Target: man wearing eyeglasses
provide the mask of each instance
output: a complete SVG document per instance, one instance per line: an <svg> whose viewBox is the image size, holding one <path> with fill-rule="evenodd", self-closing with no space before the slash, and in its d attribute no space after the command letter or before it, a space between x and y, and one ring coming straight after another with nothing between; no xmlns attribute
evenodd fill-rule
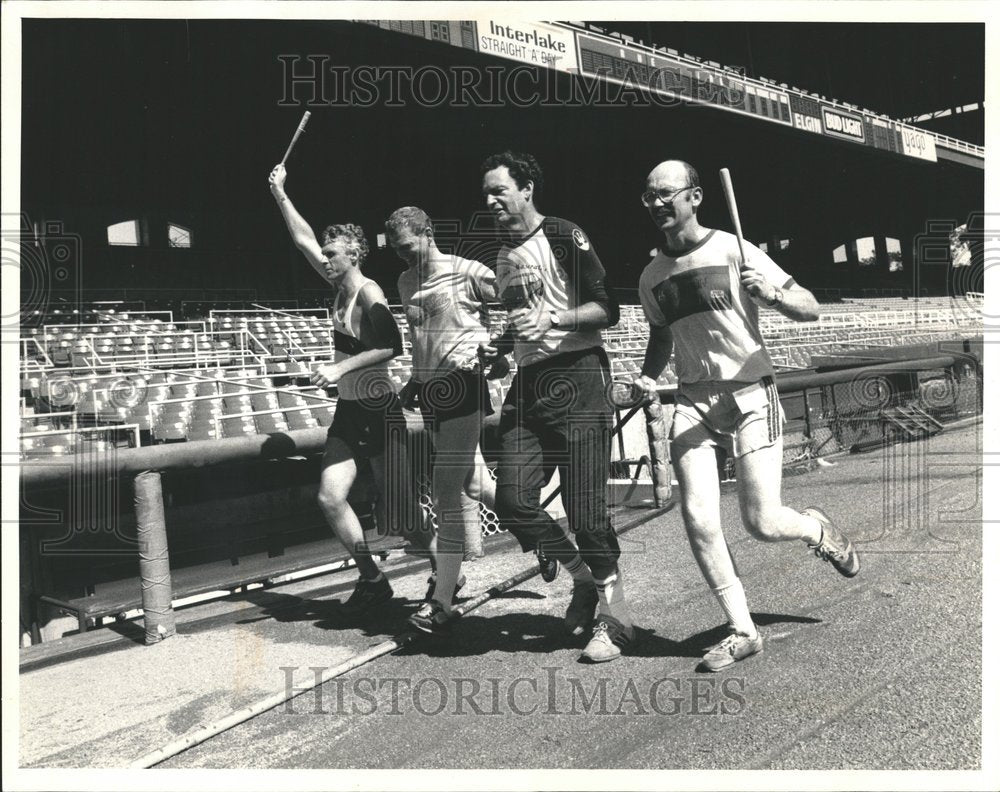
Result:
<svg viewBox="0 0 1000 792"><path fill-rule="evenodd" d="M696 169L682 161L661 162L648 176L641 200L665 241L641 275L638 294L651 329L638 386L651 393L673 353L679 386L670 438L672 462L680 486L683 521L695 559L729 621L730 634L704 655L703 666L716 672L762 650L763 643L749 612L744 588L736 572L722 531L715 447L723 447L735 458L742 522L751 535L763 541L803 540L822 559L830 562L845 578L856 575L861 565L852 544L821 509L811 507L799 512L781 504L782 445L781 426L784 418L774 381L774 370L758 326L759 308L772 309L795 321L815 321L818 317L817 300L756 246L744 242L747 258L743 267L736 236L700 225L697 213L704 196Z"/></svg>

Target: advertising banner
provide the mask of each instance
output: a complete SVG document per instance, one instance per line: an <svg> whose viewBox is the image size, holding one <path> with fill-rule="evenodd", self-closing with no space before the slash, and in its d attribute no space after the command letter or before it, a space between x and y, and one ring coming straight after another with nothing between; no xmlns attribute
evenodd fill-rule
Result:
<svg viewBox="0 0 1000 792"><path fill-rule="evenodd" d="M530 65L543 66L566 72L575 72L577 68L575 37L573 31L543 22L517 22L486 20L477 20L478 48L480 52L519 61Z"/></svg>

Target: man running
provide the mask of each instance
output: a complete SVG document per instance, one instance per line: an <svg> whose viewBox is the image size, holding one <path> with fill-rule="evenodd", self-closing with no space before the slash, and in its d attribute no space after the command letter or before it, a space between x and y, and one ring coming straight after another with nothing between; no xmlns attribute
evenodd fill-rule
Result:
<svg viewBox="0 0 1000 792"><path fill-rule="evenodd" d="M861 564L851 543L821 510L812 506L800 513L781 504L783 414L774 380L774 370L758 327L758 308L768 307L795 321L816 321L819 306L811 293L800 286L761 250L746 241L747 265L741 272L739 247L735 235L701 226L696 215L704 194L696 170L684 161L663 161L649 174L641 200L666 241L641 275L638 293L651 329L643 366L636 383L651 392L673 352L679 385L671 434L671 458L680 488L683 520L696 561L730 623L731 633L703 657L704 667L715 672L762 650L764 644L750 615L743 586L736 572L721 527L719 482L715 446L721 446L735 457L742 521L752 536L763 541L801 540L848 578L858 573Z"/></svg>
<svg viewBox="0 0 1000 792"><path fill-rule="evenodd" d="M369 460L378 492L377 513L380 527L388 528L385 488L392 487L412 521L419 508L414 498L407 497L409 477L401 470L388 481L387 458L399 461L404 457L401 449L405 433L405 419L388 372L388 361L402 352L402 338L380 287L360 271L369 250L362 228L354 224L330 225L323 231L321 247L308 223L299 214L285 192L286 170L280 163L270 172L269 184L292 238L311 266L337 291L333 313L335 362L318 367L311 381L322 388L337 386L338 399L324 454L318 502L331 528L353 558L360 577L344 608L352 616L393 598L391 586L376 564L366 546L361 524L347 499L360 465ZM424 536L418 529L413 536ZM388 436L392 445L386 450Z"/></svg>
<svg viewBox="0 0 1000 792"><path fill-rule="evenodd" d="M496 299L494 273L479 262L440 252L429 215L415 206L397 209L386 223L387 242L409 268L399 276L398 287L410 330L413 360L412 377L400 394L403 403L417 402L433 439L432 493L438 528L435 547L437 574L430 580L427 601L409 620L419 630L438 635L450 633L453 595L465 582L460 570L465 548L466 523L479 532L479 500L494 509L495 486L478 451L483 416L493 413L487 384L477 359L478 346L489 338L488 302Z"/></svg>
<svg viewBox="0 0 1000 792"><path fill-rule="evenodd" d="M535 203L543 183L543 172L533 156L508 151L488 157L482 165L482 190L486 205L507 239L497 261L497 290L508 313L508 334L480 349L484 361L491 362L507 351L510 338L518 368L503 406L500 421L501 451L497 475L497 512L502 525L517 538L525 552L538 551L545 578L551 580L557 570L549 562L560 561L573 578L573 593L564 621L571 634L585 635L599 610L596 626L581 658L595 663L616 659L634 634L618 564L620 548L608 515L606 489L610 468L612 406L608 397L610 369L600 330L618 323L618 310L605 289L605 271L587 235L571 222L542 214ZM540 492L555 468L559 468L563 502L578 548L540 504Z"/></svg>

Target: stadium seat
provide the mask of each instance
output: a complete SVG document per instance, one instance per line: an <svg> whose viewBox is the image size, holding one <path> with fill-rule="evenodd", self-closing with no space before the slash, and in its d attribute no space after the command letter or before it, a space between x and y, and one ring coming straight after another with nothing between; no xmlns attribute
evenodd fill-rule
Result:
<svg viewBox="0 0 1000 792"><path fill-rule="evenodd" d="M288 427L292 430L314 428L319 424L308 409L300 409L298 410L286 410L284 413Z"/></svg>
<svg viewBox="0 0 1000 792"><path fill-rule="evenodd" d="M223 401L225 414L239 414L251 411L251 403L248 395L231 395L224 397Z"/></svg>
<svg viewBox="0 0 1000 792"><path fill-rule="evenodd" d="M124 423L137 425L140 431L145 432L150 431L153 423L151 418L149 409L144 405L140 405L130 408L126 408Z"/></svg>
<svg viewBox="0 0 1000 792"><path fill-rule="evenodd" d="M305 405L305 400L299 395L295 393L286 391L281 391L277 393L279 406L284 407L297 407Z"/></svg>
<svg viewBox="0 0 1000 792"><path fill-rule="evenodd" d="M128 408L116 405L113 403L109 402L104 404L97 414L97 416L102 424L115 423L127 423Z"/></svg>
<svg viewBox="0 0 1000 792"><path fill-rule="evenodd" d="M187 438L190 441L205 440L215 440L221 438L216 429L214 423L206 423L200 422L198 423L192 423L188 431Z"/></svg>
<svg viewBox="0 0 1000 792"><path fill-rule="evenodd" d="M236 437L251 436L256 434L256 427L252 417L234 417L221 419L223 437Z"/></svg>
<svg viewBox="0 0 1000 792"><path fill-rule="evenodd" d="M190 398L195 396L197 391L197 384L190 382L175 382L170 387L171 398Z"/></svg>
<svg viewBox="0 0 1000 792"><path fill-rule="evenodd" d="M178 421L168 422L154 421L152 428L152 434L155 441L181 441L187 439L187 427L186 422Z"/></svg>
<svg viewBox="0 0 1000 792"><path fill-rule="evenodd" d="M252 390L244 384L232 382L221 382L220 385L221 393L227 395L248 395Z"/></svg>
<svg viewBox="0 0 1000 792"><path fill-rule="evenodd" d="M263 411L279 407L275 393L268 393L258 392L251 395L251 403L254 411Z"/></svg>
<svg viewBox="0 0 1000 792"><path fill-rule="evenodd" d="M256 431L260 434L264 434L288 431L289 427L282 414L272 414L255 416Z"/></svg>
<svg viewBox="0 0 1000 792"><path fill-rule="evenodd" d="M320 407L312 407L310 412L319 425L324 426L328 426L332 423L335 407L335 405L328 405Z"/></svg>

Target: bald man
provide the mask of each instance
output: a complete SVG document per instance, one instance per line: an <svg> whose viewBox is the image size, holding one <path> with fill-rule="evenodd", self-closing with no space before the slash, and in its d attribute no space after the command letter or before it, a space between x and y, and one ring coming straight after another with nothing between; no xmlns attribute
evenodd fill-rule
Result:
<svg viewBox="0 0 1000 792"><path fill-rule="evenodd" d="M774 380L774 370L757 324L759 309L775 310L793 321L816 321L819 309L813 294L800 286L758 247L745 241L747 260L743 270L736 236L700 225L697 214L704 195L696 169L683 161L671 160L658 164L647 178L641 200L665 241L641 275L638 293L651 330L638 385L651 392L673 353L679 384L670 438L672 462L680 486L683 521L695 559L730 623L730 634L704 655L703 666L716 672L761 651L764 645L750 615L744 589L734 567L721 527L719 484L715 448L722 447L735 458L740 509L744 527L754 538L770 542L800 540L847 578L855 576L861 567L851 542L821 509L810 507L799 512L781 504L783 414Z"/></svg>

